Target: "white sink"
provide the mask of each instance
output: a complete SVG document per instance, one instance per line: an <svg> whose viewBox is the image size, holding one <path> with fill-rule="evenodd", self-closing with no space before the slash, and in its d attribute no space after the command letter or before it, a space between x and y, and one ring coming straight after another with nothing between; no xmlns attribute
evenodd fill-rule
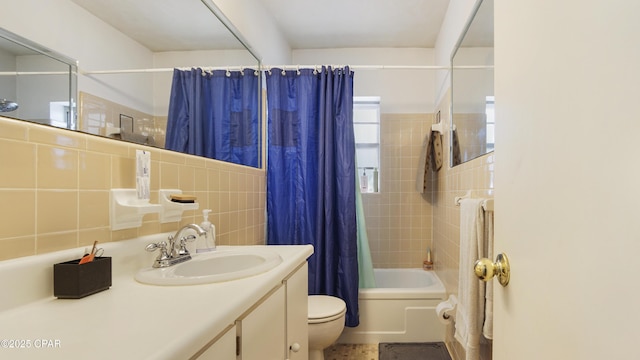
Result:
<svg viewBox="0 0 640 360"><path fill-rule="evenodd" d="M146 268L139 271L134 277L138 282L155 285L191 285L213 283L239 279L257 275L270 270L282 262L282 258L277 253L261 248L246 248L248 249L218 250L210 253L194 255L192 260L165 268Z"/></svg>

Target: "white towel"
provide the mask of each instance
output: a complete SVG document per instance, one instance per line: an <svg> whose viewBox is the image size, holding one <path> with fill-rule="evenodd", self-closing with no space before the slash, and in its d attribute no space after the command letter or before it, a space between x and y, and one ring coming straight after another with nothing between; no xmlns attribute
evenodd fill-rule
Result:
<svg viewBox="0 0 640 360"><path fill-rule="evenodd" d="M483 332L484 337L488 339L493 339L493 295L494 281L485 282L485 310ZM488 211L484 213L484 217L486 226L486 235L485 239L486 247L485 246L486 254L485 258L494 259L493 244L494 231L493 227L494 215L494 211Z"/></svg>
<svg viewBox="0 0 640 360"><path fill-rule="evenodd" d="M458 305L455 320L455 337L465 349L466 355L466 360L479 360L480 338L482 330L484 313L484 286L474 274L473 267L476 260L482 257L484 250L484 217L482 205L483 200L470 198L460 200L460 254L458 296Z"/></svg>

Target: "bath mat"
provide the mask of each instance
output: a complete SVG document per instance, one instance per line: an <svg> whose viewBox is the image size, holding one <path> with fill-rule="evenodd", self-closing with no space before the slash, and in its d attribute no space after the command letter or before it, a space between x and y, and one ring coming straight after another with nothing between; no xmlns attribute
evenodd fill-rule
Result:
<svg viewBox="0 0 640 360"><path fill-rule="evenodd" d="M443 342L435 342L433 343L379 343L379 360L452 360Z"/></svg>

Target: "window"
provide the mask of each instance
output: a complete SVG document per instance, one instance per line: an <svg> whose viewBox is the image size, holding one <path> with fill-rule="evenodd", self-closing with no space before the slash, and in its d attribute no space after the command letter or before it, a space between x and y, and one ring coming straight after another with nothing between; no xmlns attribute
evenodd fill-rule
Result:
<svg viewBox="0 0 640 360"><path fill-rule="evenodd" d="M356 146L356 156L361 189L361 193L374 193L379 192L380 146L380 97L354 97L354 107L353 111L355 140Z"/></svg>
<svg viewBox="0 0 640 360"><path fill-rule="evenodd" d="M485 100L486 105L485 109L486 117L486 138L487 152L494 150L495 140L495 100L494 96L486 96L486 102Z"/></svg>
<svg viewBox="0 0 640 360"><path fill-rule="evenodd" d="M50 125L57 127L65 128L70 129L75 129L74 123L71 118L71 114L69 103L64 101L57 102L49 102L49 109Z"/></svg>

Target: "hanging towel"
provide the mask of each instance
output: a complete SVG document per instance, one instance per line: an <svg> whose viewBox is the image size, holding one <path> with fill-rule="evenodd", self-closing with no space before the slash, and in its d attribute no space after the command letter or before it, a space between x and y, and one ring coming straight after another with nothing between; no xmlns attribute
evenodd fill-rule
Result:
<svg viewBox="0 0 640 360"><path fill-rule="evenodd" d="M431 143L430 152L431 156L430 159L431 165L431 169L435 172L439 170L442 166L443 160L443 156L442 136L440 132L435 131L431 131Z"/></svg>
<svg viewBox="0 0 640 360"><path fill-rule="evenodd" d="M485 282L485 311L483 329L483 336L488 339L493 339L493 289L494 281ZM486 227L485 240L485 246L486 258L490 259L494 259L493 245L494 229L493 230L494 215L494 211L485 211L484 216Z"/></svg>
<svg viewBox="0 0 640 360"><path fill-rule="evenodd" d="M431 134L426 134L423 141L417 169L416 190L420 193L424 193L426 186L427 173L429 168L428 157L431 139Z"/></svg>
<svg viewBox="0 0 640 360"><path fill-rule="evenodd" d="M422 147L419 159L416 182L416 190L420 193L424 193L427 187L429 175L429 170L436 172L442 167L443 159L442 135L436 131L432 131L426 135L423 141Z"/></svg>
<svg viewBox="0 0 640 360"><path fill-rule="evenodd" d="M452 132L452 160L451 162L453 166L458 165L462 163L461 155L460 146L458 135L456 129L453 129Z"/></svg>
<svg viewBox="0 0 640 360"><path fill-rule="evenodd" d="M458 305L455 320L455 337L466 351L466 360L479 360L480 338L482 331L484 312L484 285L474 274L473 267L476 260L482 257L484 244L484 217L481 199L468 198L460 200L460 247L459 268Z"/></svg>

